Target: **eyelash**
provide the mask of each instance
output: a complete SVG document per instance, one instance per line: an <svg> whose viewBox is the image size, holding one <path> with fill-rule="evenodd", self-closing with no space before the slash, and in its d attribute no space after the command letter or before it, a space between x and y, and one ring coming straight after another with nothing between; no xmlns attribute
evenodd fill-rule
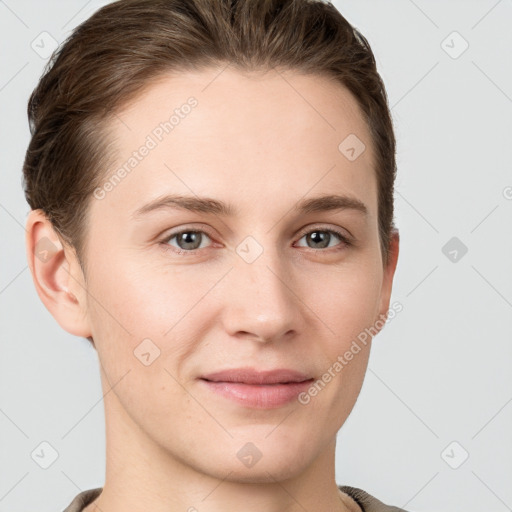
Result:
<svg viewBox="0 0 512 512"><path fill-rule="evenodd" d="M330 228L323 229L318 227L300 232L299 240L305 236L314 232L327 232L335 235L343 242L333 248L318 249L310 248L305 248L315 252L328 252L327 249L341 250L348 247L352 246L353 242L345 235L340 231ZM201 249L183 250L169 245L168 242L179 235L186 233L202 233L207 235L211 239L213 238L207 231L195 229L185 229L171 234L161 241L164 250L171 251L176 254L190 256L195 255Z"/></svg>

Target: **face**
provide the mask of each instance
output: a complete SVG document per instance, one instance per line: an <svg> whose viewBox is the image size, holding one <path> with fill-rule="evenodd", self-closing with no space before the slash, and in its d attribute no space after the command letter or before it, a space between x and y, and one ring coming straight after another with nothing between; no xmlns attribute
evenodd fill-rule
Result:
<svg viewBox="0 0 512 512"><path fill-rule="evenodd" d="M350 413L360 390L369 357L370 340L348 361L344 356L360 333L374 324L389 307L391 273L383 265L378 236L377 190L370 136L355 100L347 90L325 78L292 73L242 74L228 68L219 74L219 69L165 76L114 117L108 128L118 159L91 201L86 259L88 263L86 318L111 392L112 414L121 415L142 443L197 470L221 478L258 481L297 475L332 447L336 434ZM278 369L296 372L292 375L271 374L279 384L257 384L262 372ZM169 199L156 208L146 206L171 195L192 198L183 204ZM357 158L339 145L351 134ZM214 376L218 372L239 369L243 372ZM313 201L324 196L340 196L335 200Z"/></svg>

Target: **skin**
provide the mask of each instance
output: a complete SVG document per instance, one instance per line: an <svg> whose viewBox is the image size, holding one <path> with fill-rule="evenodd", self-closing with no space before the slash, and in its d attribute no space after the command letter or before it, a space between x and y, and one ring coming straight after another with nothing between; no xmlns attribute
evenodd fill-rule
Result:
<svg viewBox="0 0 512 512"><path fill-rule="evenodd" d="M103 493L85 511L121 512L228 511L361 511L358 505L335 487L335 437L356 403L366 372L370 342L306 406L295 401L274 409L254 409L237 404L204 388L198 376L221 369L248 366L260 369L293 368L319 379L359 334L388 311L399 246L398 232L393 233L390 262L384 267L379 243L377 211L377 189L370 136L356 102L345 88L323 77L273 70L264 74L212 69L164 76L113 117L107 133L118 151L115 171L171 111L193 95L199 103L103 200L91 199L86 256L89 271L84 277L72 248L65 246L39 210L30 212L27 222L27 256L38 295L64 330L81 337L93 336L100 363L106 422L107 464ZM232 203L239 211L234 218L174 209L155 211L136 221L131 216L140 207L165 193L205 196ZM302 199L335 192L362 200L368 210L367 217L352 208L297 215L291 208ZM333 234L326 247L300 233L304 230L339 229L355 243L347 246ZM366 150L352 162L337 149L341 141L353 132L366 144ZM160 356L146 367L133 352L147 337L160 349ZM250 264L235 251L246 237L251 235L264 251ZM55 244L57 252L46 264L34 256L34 246L45 235ZM164 240L184 228L206 231L192 252L180 238ZM249 441L263 454L253 467L245 467L236 454ZM182 255L172 251L180 248L191 253Z"/></svg>

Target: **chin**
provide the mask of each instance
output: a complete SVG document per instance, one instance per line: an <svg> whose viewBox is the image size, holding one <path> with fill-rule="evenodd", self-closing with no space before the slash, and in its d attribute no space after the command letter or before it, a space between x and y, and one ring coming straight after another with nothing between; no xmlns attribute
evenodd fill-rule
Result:
<svg viewBox="0 0 512 512"><path fill-rule="evenodd" d="M205 471L218 479L236 483L267 484L290 479L299 475L305 471L307 465L305 463L299 464L290 464L284 458L280 463L275 461L270 461L264 462L262 458L256 465L250 468L243 467L239 464L233 464L230 466L223 465L223 470L220 472L218 466L213 472Z"/></svg>
<svg viewBox="0 0 512 512"><path fill-rule="evenodd" d="M218 442L220 449L211 454L211 448L205 448L205 453L210 452L207 456L197 461L199 466L203 466L202 471L218 478L234 482L264 484L290 479L303 473L312 462L314 458L313 447L310 439L298 444L280 439L272 440L263 436L252 436L253 441L240 441L236 438L226 443ZM306 445L310 450L305 449Z"/></svg>

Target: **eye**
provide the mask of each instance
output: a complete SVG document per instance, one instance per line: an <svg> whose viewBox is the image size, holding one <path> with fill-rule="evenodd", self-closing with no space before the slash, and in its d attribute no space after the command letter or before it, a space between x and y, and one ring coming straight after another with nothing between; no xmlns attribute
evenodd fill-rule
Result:
<svg viewBox="0 0 512 512"><path fill-rule="evenodd" d="M196 250L201 248L201 242L204 236L210 238L206 232L199 230L184 230L172 234L163 240L162 243L166 249L173 250L179 254L193 253ZM178 247L173 249L168 246L176 247L168 243L175 238Z"/></svg>
<svg viewBox="0 0 512 512"><path fill-rule="evenodd" d="M301 238L306 237L306 240L314 245L311 249L322 249L331 247L333 246L328 246L333 239L333 235L343 242L334 246L338 249L342 249L352 244L348 237L339 231L332 229L315 228L304 232L301 234Z"/></svg>
<svg viewBox="0 0 512 512"><path fill-rule="evenodd" d="M169 250L182 255L193 255L198 250L205 247L202 243L205 237L211 240L211 238L207 232L200 230L185 229L181 231L171 234L161 241L165 250ZM314 250L318 250L332 247L331 242L337 238L342 242L334 245L336 249L340 250L353 244L351 240L341 232L330 228L328 229L315 228L304 231L300 235L300 239L306 237L307 242L315 246L309 248ZM176 240L176 245L169 242Z"/></svg>

